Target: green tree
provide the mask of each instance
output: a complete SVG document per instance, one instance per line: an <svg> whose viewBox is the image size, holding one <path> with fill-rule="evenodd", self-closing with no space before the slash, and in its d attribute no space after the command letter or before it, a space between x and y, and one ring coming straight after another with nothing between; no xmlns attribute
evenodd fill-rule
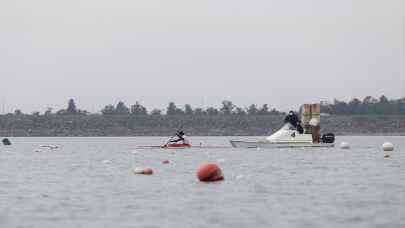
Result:
<svg viewBox="0 0 405 228"><path fill-rule="evenodd" d="M236 115L246 115L247 114L245 110L243 108L237 107L236 107L234 112L235 112Z"/></svg>
<svg viewBox="0 0 405 228"><path fill-rule="evenodd" d="M137 100L136 104L131 106L131 113L135 115L147 115L147 111L146 107L142 106Z"/></svg>
<svg viewBox="0 0 405 228"><path fill-rule="evenodd" d="M360 100L356 98L352 99L348 104L348 107L347 107L350 113L356 114L360 114L362 111L362 104Z"/></svg>
<svg viewBox="0 0 405 228"><path fill-rule="evenodd" d="M377 113L382 114L392 114L389 100L383 95L379 98L379 101L376 105Z"/></svg>
<svg viewBox="0 0 405 228"><path fill-rule="evenodd" d="M257 104L251 104L247 109L248 116L249 115L257 115L258 113L258 109L256 105Z"/></svg>
<svg viewBox="0 0 405 228"><path fill-rule="evenodd" d="M78 112L75 102L73 99L70 99L68 102L68 106L66 110L66 114L77 114Z"/></svg>
<svg viewBox="0 0 405 228"><path fill-rule="evenodd" d="M223 101L222 102L222 106L220 110L221 113L225 115L231 115L235 107L235 106L231 101L225 100Z"/></svg>
<svg viewBox="0 0 405 228"><path fill-rule="evenodd" d="M194 115L206 115L207 114L206 111L205 111L201 108L196 108L194 111Z"/></svg>
<svg viewBox="0 0 405 228"><path fill-rule="evenodd" d="M167 108L166 114L169 115L175 115L176 113L177 108L174 102L169 102L169 104Z"/></svg>
<svg viewBox="0 0 405 228"><path fill-rule="evenodd" d="M23 115L23 113L20 109L16 109L14 112L14 115L20 116L18 115Z"/></svg>
<svg viewBox="0 0 405 228"><path fill-rule="evenodd" d="M192 108L191 105L187 104L185 105L185 109L184 113L187 115L193 115L193 113L194 113Z"/></svg>
<svg viewBox="0 0 405 228"><path fill-rule="evenodd" d="M106 105L101 111L102 114L105 115L110 115L115 114L115 109L114 105L110 104L111 105Z"/></svg>
<svg viewBox="0 0 405 228"><path fill-rule="evenodd" d="M261 108L258 110L257 114L260 115L265 115L269 114L269 109L268 104L263 104Z"/></svg>
<svg viewBox="0 0 405 228"><path fill-rule="evenodd" d="M120 101L119 101L116 106L115 111L116 114L128 114L130 113L130 109L126 106L124 102Z"/></svg>
<svg viewBox="0 0 405 228"><path fill-rule="evenodd" d="M175 115L184 114L184 111L178 108L177 107L174 102L170 102L167 108L166 114L169 115Z"/></svg>
<svg viewBox="0 0 405 228"><path fill-rule="evenodd" d="M362 113L368 114L371 113L375 113L376 103L379 101L371 96L367 96L363 99L362 104Z"/></svg>
<svg viewBox="0 0 405 228"><path fill-rule="evenodd" d="M218 115L219 113L219 112L216 108L212 107L210 107L206 109L206 113L209 115Z"/></svg>

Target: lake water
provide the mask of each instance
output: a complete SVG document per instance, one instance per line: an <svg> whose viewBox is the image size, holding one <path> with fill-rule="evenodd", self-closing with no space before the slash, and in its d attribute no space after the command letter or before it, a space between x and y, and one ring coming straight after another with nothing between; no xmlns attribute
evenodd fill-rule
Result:
<svg viewBox="0 0 405 228"><path fill-rule="evenodd" d="M337 137L337 146L342 140L351 143L351 150L317 148L283 149L192 149L181 150L135 149L139 145L160 145L168 140L163 137L102 138L11 138L12 147L0 146L0 227L96 227L203 227L405 227L405 137ZM225 176L225 181L213 183L199 183L196 178L196 170L199 165L207 162L215 162L220 166ZM246 137L191 137L192 143L207 145L228 145L228 139L246 139ZM151 176L135 175L130 171L136 167L152 167L155 173ZM395 150L389 153L391 158L385 158L380 145L385 141L389 141L395 144ZM54 144L61 148L54 150L43 149L39 152L33 152L40 144ZM161 164L165 160L169 160L171 164ZM261 139L256 136L249 139Z"/></svg>

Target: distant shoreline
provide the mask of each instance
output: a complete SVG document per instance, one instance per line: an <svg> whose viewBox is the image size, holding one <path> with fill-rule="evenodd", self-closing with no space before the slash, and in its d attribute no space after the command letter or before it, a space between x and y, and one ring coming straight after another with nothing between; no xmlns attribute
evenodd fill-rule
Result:
<svg viewBox="0 0 405 228"><path fill-rule="evenodd" d="M121 136L10 136L6 137L4 136L0 136L0 138L129 138L150 137L172 137L169 135L154 136L142 135L125 135ZM368 134L360 135L336 135L336 137L347 137L345 136L352 137L401 137L405 137L405 133L401 133L403 134L374 134L366 135ZM209 135L192 135L191 138L196 137L266 137L269 135L223 135L219 136Z"/></svg>
<svg viewBox="0 0 405 228"><path fill-rule="evenodd" d="M11 116L2 115L0 118L0 137L120 137L143 136L171 136L181 125L184 131L190 136L265 136L270 134L280 128L283 124L284 115L263 115L251 116L225 115L209 116L205 115L201 116L194 116L178 115L168 116L164 115L158 116L110 115L54 115L46 116L42 115L38 116L33 115ZM331 132L338 136L405 136L405 115L332 115L330 116L322 116L321 121L322 133L326 133Z"/></svg>

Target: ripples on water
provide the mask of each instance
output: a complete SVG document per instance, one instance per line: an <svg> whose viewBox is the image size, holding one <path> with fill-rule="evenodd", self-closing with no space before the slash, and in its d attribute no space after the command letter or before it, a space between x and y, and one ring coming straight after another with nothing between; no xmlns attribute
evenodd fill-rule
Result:
<svg viewBox="0 0 405 228"><path fill-rule="evenodd" d="M310 148L302 149L196 149L186 150L134 149L138 145L159 145L168 139L156 137L139 137L135 138L12 138L13 147L0 146L0 227L205 227L380 227L405 227L405 137L338 137L338 142L347 141L351 143L351 150ZM216 183L198 183L195 174L197 167L204 162L218 162L225 174L225 181ZM196 144L227 145L228 137L196 137L191 140ZM385 158L380 145L385 141L392 141L396 147L390 158ZM145 166L153 168L155 172L153 176L132 175L131 169ZM33 150L42 144L53 144L61 147L56 150L42 149L41 153ZM169 160L171 164L162 164L162 160Z"/></svg>

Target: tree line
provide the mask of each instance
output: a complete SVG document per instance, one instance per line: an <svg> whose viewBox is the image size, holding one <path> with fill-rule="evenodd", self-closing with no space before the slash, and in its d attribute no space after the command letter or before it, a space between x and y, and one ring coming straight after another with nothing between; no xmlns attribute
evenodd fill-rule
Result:
<svg viewBox="0 0 405 228"><path fill-rule="evenodd" d="M100 112L103 115L144 115L142 116L150 115L154 116L165 115L196 115L200 116L205 115L209 116L216 115L246 115L250 116L261 115L273 115L286 114L274 108L270 108L268 104L259 105L253 104L246 107L239 107L229 100L224 100L221 104L220 108L211 107L205 108L192 108L192 106L188 104L184 105L184 107L178 107L174 102L170 102L165 110L155 109L149 110L144 106L138 102L132 105L126 105L123 101L119 101L116 105L110 104L105 106ZM389 99L383 95L378 99L374 98L371 96L367 96L362 100L354 98L347 102L334 99L333 103L325 102L321 102L321 113L338 114L405 114L405 98L395 99ZM87 115L92 113L77 108L74 99L70 99L66 109L63 109L53 112L52 108L48 108L44 113L44 115ZM25 113L18 109L14 111L14 115L22 115ZM34 112L33 115L40 115L40 112Z"/></svg>
<svg viewBox="0 0 405 228"><path fill-rule="evenodd" d="M389 99L383 95L378 99L371 96L367 96L362 100L355 98L346 103L346 102L335 99L332 104L325 102L321 102L321 113L340 114L391 114L398 115L405 114L405 98L395 99Z"/></svg>
<svg viewBox="0 0 405 228"><path fill-rule="evenodd" d="M129 106L122 101L119 101L116 105L110 104L105 106L100 112L103 115L178 115L261 115L284 114L274 108L270 109L267 103L260 106L255 104L252 104L247 107L238 107L230 101L224 100L219 109L213 107L203 108L192 108L192 105L187 104L182 108L177 106L174 102L170 102L165 110L157 109L148 110L147 108L138 102ZM53 114L60 115L86 115L91 114L89 111L78 109L74 100L75 99L70 99L66 109L63 109L53 112L52 108L47 108L43 115L49 115ZM23 115L24 113L19 109L14 111L14 115ZM40 112L34 112L33 115L40 115Z"/></svg>
<svg viewBox="0 0 405 228"><path fill-rule="evenodd" d="M120 101L115 106L111 104L104 107L100 112L104 115L124 114L143 115L207 115L259 115L280 114L281 112L274 109L269 108L268 104L264 104L261 106L254 104L244 108L238 107L228 100L224 100L221 104L221 108L218 109L213 107L203 108L195 108L193 109L191 105L187 104L182 108L178 107L174 102L170 102L167 107L164 113L158 109L154 109L148 112L147 108L142 105L138 102L128 107L124 102Z"/></svg>

